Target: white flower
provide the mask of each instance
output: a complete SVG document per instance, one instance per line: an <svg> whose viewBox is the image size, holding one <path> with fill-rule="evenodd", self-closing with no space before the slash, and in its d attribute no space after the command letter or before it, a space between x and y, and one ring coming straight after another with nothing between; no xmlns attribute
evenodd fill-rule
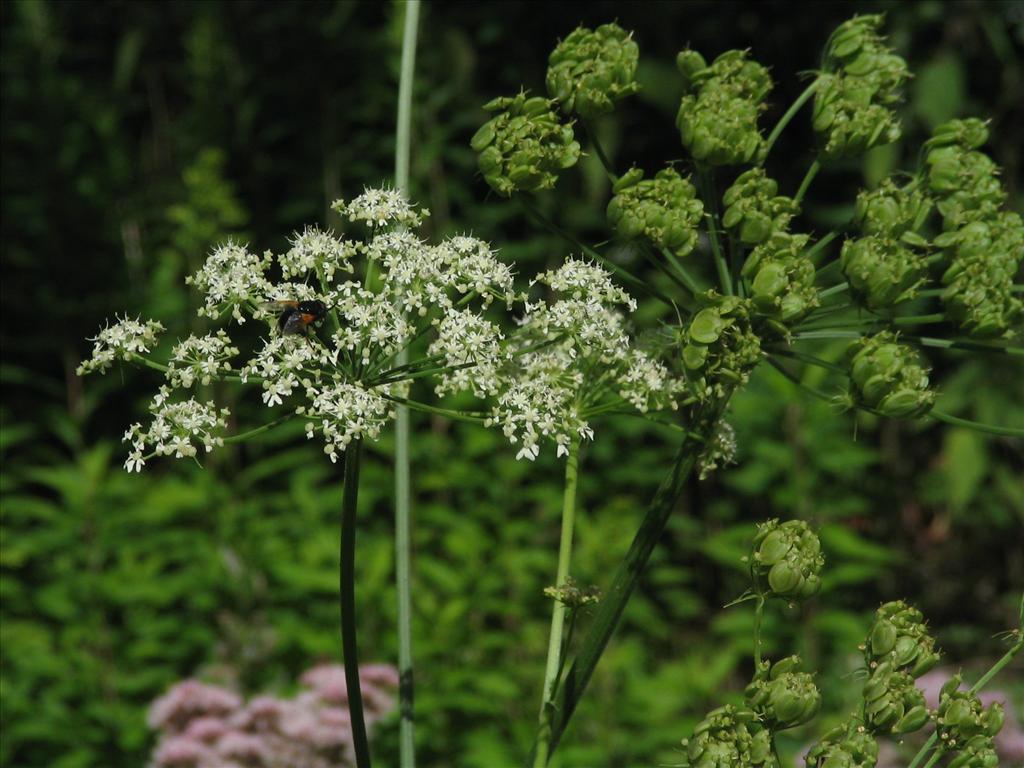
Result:
<svg viewBox="0 0 1024 768"><path fill-rule="evenodd" d="M200 315L216 318L225 310L230 309L232 315L239 324L245 322L240 308L266 301L270 286L263 274L272 261L272 256L268 251L261 257L249 252L246 247L230 241L213 250L200 270L186 278L186 283L195 286L204 293L205 305L199 311Z"/></svg>
<svg viewBox="0 0 1024 768"><path fill-rule="evenodd" d="M218 330L216 334L209 334L199 337L193 335L178 343L173 349L167 373L168 380L173 387L184 388L190 387L198 380L201 384L206 385L223 374L231 370L229 359L239 354L239 350L231 344L231 340L223 330Z"/></svg>
<svg viewBox="0 0 1024 768"><path fill-rule="evenodd" d="M148 353L156 343L158 334L165 329L161 323L152 320L143 322L138 318L130 320L127 316L101 330L97 336L91 339L94 343L91 357L80 364L76 370L78 376L95 371L105 372L116 359L131 360L137 355Z"/></svg>
<svg viewBox="0 0 1024 768"><path fill-rule="evenodd" d="M417 227L428 213L424 210L418 211L414 210L406 197L400 190L388 188L372 189L367 187L362 194L346 204L343 200L336 200L331 207L341 215L353 222L364 221L370 226L379 227L402 225L409 227Z"/></svg>
<svg viewBox="0 0 1024 768"><path fill-rule="evenodd" d="M595 301L599 303L612 305L617 304L625 305L629 311L636 311L636 301L624 290L615 284L609 272L596 264L575 258L569 258L557 269L539 274L533 282L545 284L558 293L566 294L573 299Z"/></svg>
<svg viewBox="0 0 1024 768"><path fill-rule="evenodd" d="M333 282L336 271L353 272L351 261L357 250L355 244L338 238L330 232L307 226L301 235L296 233L291 240L291 247L288 252L278 257L283 276L287 278L304 275L311 272L328 283Z"/></svg>
<svg viewBox="0 0 1024 768"><path fill-rule="evenodd" d="M381 395L390 394L390 390L385 387L368 390L359 385L345 382L337 382L321 386L310 386L305 393L312 403L303 409L303 414L311 420L306 426L307 437L312 437L315 431L321 431L325 444L324 451L334 463L352 440L361 438L378 439L381 430L388 419L394 417L392 404Z"/></svg>
<svg viewBox="0 0 1024 768"><path fill-rule="evenodd" d="M223 445L223 438L218 434L227 428L228 409L218 409L215 404L190 399L185 401L170 403L163 401L151 405L153 420L148 430L143 429L141 424L133 424L125 434L124 441L131 443L132 447L124 466L127 471L140 471L147 459L143 452L148 448L152 454L171 455L180 458L197 456L199 446L209 453L215 446Z"/></svg>
<svg viewBox="0 0 1024 768"><path fill-rule="evenodd" d="M499 383L498 365L509 358L509 353L503 350L501 344L503 336L497 326L470 310L457 310L451 309L437 325L437 338L428 349L428 356L443 356L443 366L456 369L443 372L435 389L439 395L466 390L472 391L476 397L485 397L498 391Z"/></svg>

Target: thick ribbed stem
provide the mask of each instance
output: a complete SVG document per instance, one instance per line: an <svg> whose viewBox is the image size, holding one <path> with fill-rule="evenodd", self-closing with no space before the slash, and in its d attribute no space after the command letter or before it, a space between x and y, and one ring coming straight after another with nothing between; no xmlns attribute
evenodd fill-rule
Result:
<svg viewBox="0 0 1024 768"><path fill-rule="evenodd" d="M364 716L359 674L355 608L355 580L354 576L356 525L356 518L360 464L361 440L352 441L346 448L344 456L344 480L342 506L339 579L342 646L351 725L357 768L371 768L370 755Z"/></svg>
<svg viewBox="0 0 1024 768"><path fill-rule="evenodd" d="M400 764L402 768L415 768L414 736L414 690L412 644L411 569L411 508L409 438L410 433L409 409L400 404L396 409L395 484L395 537L400 686L399 691L399 728ZM406 0L397 117L395 160L395 186L407 194L409 190L412 98L420 0ZM397 357L396 365L400 366L408 363L408 349L402 349Z"/></svg>

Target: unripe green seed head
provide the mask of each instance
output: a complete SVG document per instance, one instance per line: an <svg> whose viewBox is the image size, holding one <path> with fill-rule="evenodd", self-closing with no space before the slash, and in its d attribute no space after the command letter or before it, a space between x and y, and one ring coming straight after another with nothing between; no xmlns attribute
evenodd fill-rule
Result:
<svg viewBox="0 0 1024 768"><path fill-rule="evenodd" d="M752 301L734 296L721 296L712 290L698 298L707 306L697 312L681 335L682 358L686 371L686 384L692 395L702 401L714 400L723 396L739 384L744 382L762 357L760 338L751 328Z"/></svg>
<svg viewBox="0 0 1024 768"><path fill-rule="evenodd" d="M811 748L805 758L807 768L875 768L878 758L878 745L873 735L857 720L851 720L827 732L818 743Z"/></svg>
<svg viewBox="0 0 1024 768"><path fill-rule="evenodd" d="M565 114L577 114L585 118L594 118L612 111L617 102L639 90L635 77L639 51L630 34L615 24L605 24L594 30L579 27L558 44L550 56L546 80L548 94L558 101Z"/></svg>
<svg viewBox="0 0 1024 768"><path fill-rule="evenodd" d="M723 196L724 211L722 221L724 226L745 245L757 245L766 241L774 234L785 232L793 216L799 213L799 206L791 198L777 195L777 183L765 175L764 169L757 167L741 174Z"/></svg>
<svg viewBox="0 0 1024 768"><path fill-rule="evenodd" d="M870 309L888 308L914 297L927 276L927 257L907 247L901 242L882 235L872 235L865 237L846 241L841 251L841 267L855 298Z"/></svg>
<svg viewBox="0 0 1024 768"><path fill-rule="evenodd" d="M916 609L901 601L894 601L884 604L877 610L864 647L865 661L868 666L885 663L895 670L904 671L916 678L933 668L941 658L934 648L934 640L929 633L922 614Z"/></svg>
<svg viewBox="0 0 1024 768"><path fill-rule="evenodd" d="M898 343L895 333L884 331L872 336L865 337L853 343L849 349L851 393L855 402L891 418L912 418L927 412L933 404L935 395L929 388L927 369L920 365L917 351L910 347Z"/></svg>
<svg viewBox="0 0 1024 768"><path fill-rule="evenodd" d="M775 233L766 241L752 250L742 270L742 275L751 281L751 298L760 313L787 325L792 325L798 322L819 305L818 290L815 285L815 267L805 253L809 239L807 235L791 235L783 233Z"/></svg>
<svg viewBox="0 0 1024 768"><path fill-rule="evenodd" d="M818 538L803 521L792 520L781 523L774 519L761 524L755 537L750 558L751 572L758 590L788 600L801 600L813 596L820 588L820 574L824 561Z"/></svg>
<svg viewBox="0 0 1024 768"><path fill-rule="evenodd" d="M556 183L559 172L575 164L580 156L580 145L575 141L571 126L562 124L552 108L555 103L539 97L528 98L524 92L514 97L500 97L489 102L484 108L497 114L480 128L471 139L471 147L479 153L478 162L480 170L488 184L498 193L507 197L516 191L535 191L552 188Z"/></svg>
<svg viewBox="0 0 1024 768"><path fill-rule="evenodd" d="M691 738L683 740L684 757L680 768L724 768L728 766L749 766L753 768L770 765L773 758L769 731L759 723L756 713L749 709L727 705L712 711L697 725Z"/></svg>
<svg viewBox="0 0 1024 768"><path fill-rule="evenodd" d="M671 167L658 172L653 179L643 181L643 172L635 167L617 181L614 188L615 194L607 208L608 219L620 238L629 239L643 235L657 249L666 249L681 257L688 255L696 245L698 238L698 228L703 212L703 204L696 197L696 191L687 178L682 177Z"/></svg>

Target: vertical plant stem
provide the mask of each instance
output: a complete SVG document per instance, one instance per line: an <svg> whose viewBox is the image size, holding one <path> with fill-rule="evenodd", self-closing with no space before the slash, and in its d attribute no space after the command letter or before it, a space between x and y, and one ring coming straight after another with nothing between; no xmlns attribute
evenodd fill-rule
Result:
<svg viewBox="0 0 1024 768"><path fill-rule="evenodd" d="M357 767L369 768L371 764L364 714L359 674L355 608L355 580L354 576L356 524L360 463L361 440L355 439L348 445L344 455L344 480L342 506L339 579L342 647L352 733Z"/></svg>
<svg viewBox="0 0 1024 768"><path fill-rule="evenodd" d="M399 652L399 739L401 768L415 768L414 718L414 685L412 645L411 564L411 505L409 445L410 441L410 415L407 406L399 405L396 411L395 478L395 525L396 579ZM412 98L420 0L406 0L397 117L395 160L395 184L406 194L409 190ZM396 365L405 365L408 361L408 348L403 348L397 356Z"/></svg>
<svg viewBox="0 0 1024 768"><path fill-rule="evenodd" d="M762 662L762 649L761 636L763 613L765 602L765 596L758 594L754 617L754 650L756 671L760 671L760 667Z"/></svg>
<svg viewBox="0 0 1024 768"><path fill-rule="evenodd" d="M711 170L707 168L698 168L698 177L705 206L705 213L709 238L711 245L716 269L722 291L725 295L731 295L733 291L732 281L728 264L723 253L718 236L720 218L718 212L718 203Z"/></svg>
<svg viewBox="0 0 1024 768"><path fill-rule="evenodd" d="M584 638L577 657L556 694L549 754L553 754L593 674L598 662L620 621L626 605L642 575L653 550L663 534L669 518L702 451L708 435L725 407L726 397L714 411L694 414L693 422L704 425L700 430L686 433L676 455L671 469L660 485L650 505L625 557L617 569L610 587L599 603L590 628Z"/></svg>
<svg viewBox="0 0 1024 768"><path fill-rule="evenodd" d="M554 699L562 663L563 632L566 609L565 603L556 598L553 609L545 674L534 763L535 768L542 768L547 764L552 730ZM566 586L571 561L578 469L578 457L579 441L575 440L570 445L566 463L560 542L555 587L560 588Z"/></svg>

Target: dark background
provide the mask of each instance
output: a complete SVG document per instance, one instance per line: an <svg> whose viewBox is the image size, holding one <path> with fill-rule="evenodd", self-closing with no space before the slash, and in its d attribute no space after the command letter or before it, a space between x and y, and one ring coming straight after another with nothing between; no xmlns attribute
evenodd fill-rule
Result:
<svg viewBox="0 0 1024 768"><path fill-rule="evenodd" d="M157 378L131 369L81 381L73 373L93 334L115 311L161 319L171 339L202 327L183 282L213 244L232 234L276 252L291 232L312 221L340 226L327 205L391 177L402 8L394 3L119 2L2 2L2 506L1 761L4 766L140 766L149 752L144 707L176 679L196 673L253 691L286 686L315 660L336 658L336 526L341 476L316 447L291 429L213 455L204 469L170 461L150 463L142 477L121 471L123 428L140 417ZM688 491L558 754L563 766L677 763L677 743L706 710L738 694L750 673L750 607L720 608L744 588L739 559L756 523L771 516L802 517L820 526L829 562L824 592L801 611L773 610L766 624L769 651L804 653L826 693L825 721L844 713L857 693L849 678L871 612L881 601L905 596L926 611L953 668L974 672L1001 653L996 633L1012 625L1024 580L1024 453L1019 442L936 425L857 419L812 401L768 369L759 371L732 409L741 452L739 465ZM917 162L920 143L934 125L956 115L992 118L990 150L1019 211L1024 92L1022 3L614 3L428 3L423 8L414 101L413 197L433 211L424 231L430 238L465 230L491 241L523 276L564 259L566 248L485 187L467 141L484 118L480 104L523 87L542 92L547 53L573 27L618 20L640 43L642 92L597 128L617 167L658 165L684 155L673 121L681 93L673 58L687 43L710 58L729 48L748 47L777 80L763 124L770 127L803 88L831 29L854 13L887 10L890 40L915 72L904 114L905 140L824 172L813 186L800 226L821 232L848 220L856 189ZM539 697L549 608L540 591L554 576L561 466L549 453L533 464L515 461L500 435L419 417L414 420L415 579L418 739L423 765L493 766L515 765L530 747ZM625 549L671 455L672 435L634 421L609 421L584 455L575 576L601 586ZM395 661L389 435L372 448L365 469L358 567L361 643L367 660ZM946 410L997 423L1021 422L1020 364L945 353L931 358ZM606 240L607 181L590 157L541 203L588 243ZM814 154L806 111L783 133L768 168L791 195ZM224 391L240 424L261 424L259 399ZM393 723L376 740L382 765L396 761ZM1000 684L1020 697L1020 668ZM789 753L814 736L810 730L789 736Z"/></svg>

